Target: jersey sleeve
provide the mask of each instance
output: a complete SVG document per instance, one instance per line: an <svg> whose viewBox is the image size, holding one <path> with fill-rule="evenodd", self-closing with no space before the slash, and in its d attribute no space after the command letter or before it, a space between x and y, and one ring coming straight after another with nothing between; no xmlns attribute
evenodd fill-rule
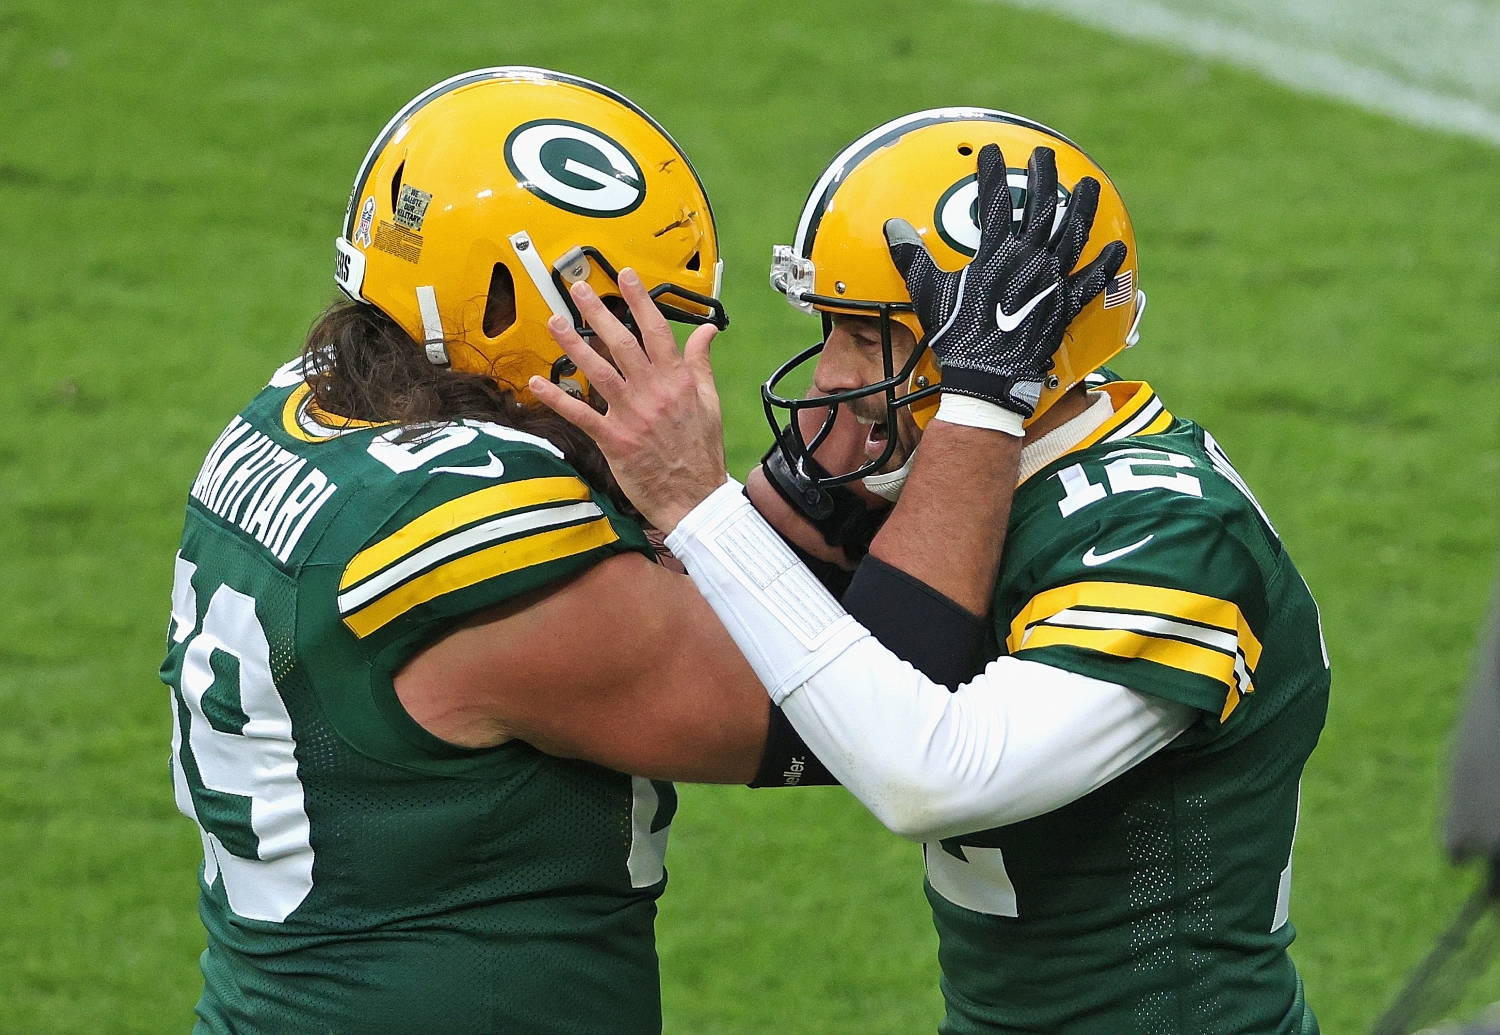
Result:
<svg viewBox="0 0 1500 1035"><path fill-rule="evenodd" d="M397 640L415 642L428 639L467 615L489 608L578 572L621 552L636 551L652 556L641 526L622 515L607 498L593 491L566 462L543 449L520 444L501 451L479 450L478 461L444 457L444 464L401 476L422 478L421 486L353 550L338 579L337 602L339 617L350 632L375 650Z"/></svg>
<svg viewBox="0 0 1500 1035"><path fill-rule="evenodd" d="M1268 617L1262 569L1237 535L1214 512L1186 507L1155 506L1092 526L1090 535L1054 552L1030 587L1008 626L997 630L1010 655L1130 687L1139 692L1188 705L1226 722L1245 695L1252 693Z"/></svg>

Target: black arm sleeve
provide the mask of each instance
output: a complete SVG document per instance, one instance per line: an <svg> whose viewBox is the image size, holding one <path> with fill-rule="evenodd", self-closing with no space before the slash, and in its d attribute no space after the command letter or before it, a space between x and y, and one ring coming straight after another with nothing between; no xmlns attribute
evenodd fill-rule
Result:
<svg viewBox="0 0 1500 1035"><path fill-rule="evenodd" d="M974 676L980 667L989 623L914 577L868 554L859 564L842 599L845 609L862 625L883 645L932 680L953 690Z"/></svg>
<svg viewBox="0 0 1500 1035"><path fill-rule="evenodd" d="M748 786L752 788L837 785L838 781L806 745L780 707L772 706L765 748L757 774Z"/></svg>

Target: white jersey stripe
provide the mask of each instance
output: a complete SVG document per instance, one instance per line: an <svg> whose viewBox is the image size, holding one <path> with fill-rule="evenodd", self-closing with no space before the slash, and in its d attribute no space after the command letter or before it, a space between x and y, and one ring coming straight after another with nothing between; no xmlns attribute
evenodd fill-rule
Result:
<svg viewBox="0 0 1500 1035"><path fill-rule="evenodd" d="M339 595L338 605L341 615L348 615L395 586L452 557L484 544L522 534L603 516L600 508L591 502L504 516L472 527L434 543L388 567L357 586Z"/></svg>
<svg viewBox="0 0 1500 1035"><path fill-rule="evenodd" d="M1151 423L1163 411L1163 406L1158 398L1153 397L1142 409L1137 415L1116 431L1106 437L1105 441L1114 442L1132 436Z"/></svg>
<svg viewBox="0 0 1500 1035"><path fill-rule="evenodd" d="M1228 654L1237 654L1238 640L1236 633L1220 629L1192 625L1159 617L1138 614L1068 608L1037 624L1065 627L1126 631L1188 640Z"/></svg>

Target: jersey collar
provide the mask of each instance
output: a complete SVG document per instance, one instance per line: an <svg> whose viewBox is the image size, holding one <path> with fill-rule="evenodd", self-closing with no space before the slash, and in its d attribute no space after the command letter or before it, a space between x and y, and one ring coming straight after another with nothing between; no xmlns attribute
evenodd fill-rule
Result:
<svg viewBox="0 0 1500 1035"><path fill-rule="evenodd" d="M375 422L358 420L327 413L317 406L308 384L304 381L291 392L282 408L282 419L283 429L294 438L307 442L320 442L363 429L386 426L395 422Z"/></svg>
<svg viewBox="0 0 1500 1035"><path fill-rule="evenodd" d="M1127 381L1106 382L1098 388L1109 395L1114 406L1114 414L1091 434L1079 442L1069 453L1086 449L1102 441L1113 442L1138 435L1157 434L1167 429L1174 419L1147 383Z"/></svg>
<svg viewBox="0 0 1500 1035"><path fill-rule="evenodd" d="M1065 456L1084 450L1104 441L1113 442L1137 435L1159 433L1169 427L1174 419L1147 383L1136 381L1112 381L1091 389L1108 394L1114 411L1104 422L1044 466L1048 466ZM1084 420L1089 416L1086 411L1073 420Z"/></svg>

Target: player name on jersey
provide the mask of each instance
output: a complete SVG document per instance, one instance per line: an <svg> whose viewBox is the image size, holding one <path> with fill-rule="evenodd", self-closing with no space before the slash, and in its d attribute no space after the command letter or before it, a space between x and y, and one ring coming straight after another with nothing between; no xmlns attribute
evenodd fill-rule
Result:
<svg viewBox="0 0 1500 1035"><path fill-rule="evenodd" d="M320 469L281 447L237 415L210 449L189 494L223 520L236 525L285 564L316 514L339 489Z"/></svg>

